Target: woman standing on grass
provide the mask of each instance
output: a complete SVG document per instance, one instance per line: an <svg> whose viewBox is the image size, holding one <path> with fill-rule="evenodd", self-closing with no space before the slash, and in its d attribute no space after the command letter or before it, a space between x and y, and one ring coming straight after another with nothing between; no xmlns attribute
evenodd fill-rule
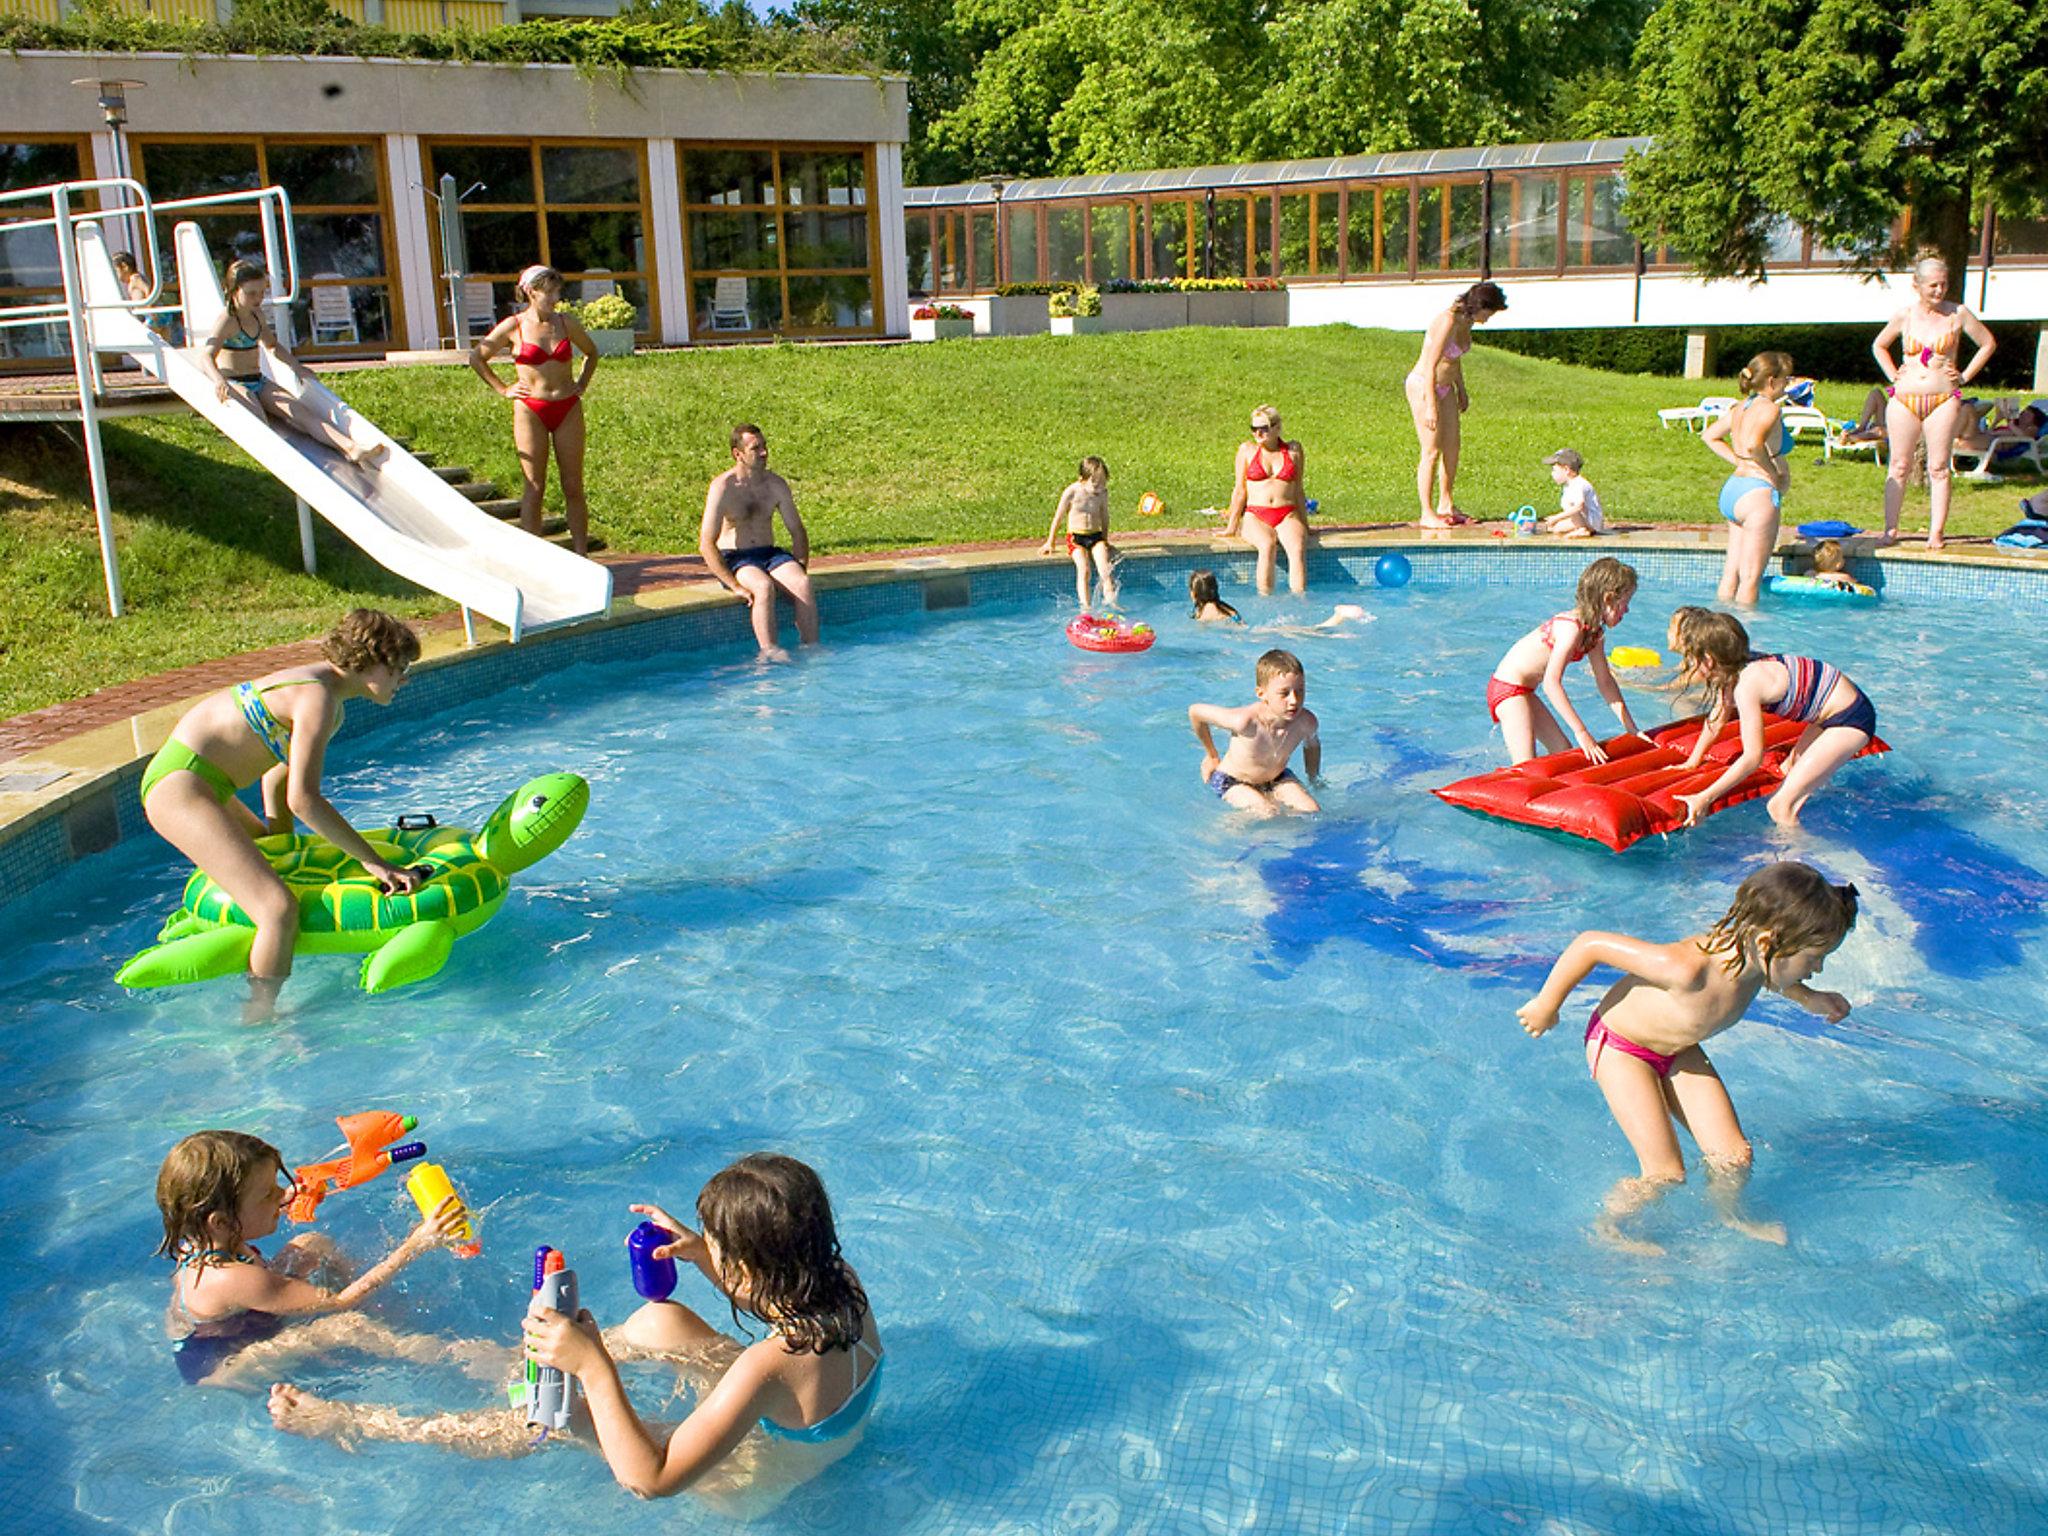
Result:
<svg viewBox="0 0 2048 1536"><path fill-rule="evenodd" d="M1421 450L1417 474L1421 527L1446 528L1473 521L1454 506L1454 485L1461 443L1461 415L1470 407L1460 359L1471 349L1471 329L1508 308L1502 288L1490 281L1471 286L1429 324L1419 362L1406 379L1405 387Z"/></svg>
<svg viewBox="0 0 2048 1536"><path fill-rule="evenodd" d="M580 321L558 309L564 286L560 274L550 267L534 264L521 273L516 289L527 306L503 321L471 349L470 366L501 396L516 403L513 418L515 443L522 471L521 527L537 537L543 529L543 506L550 449L559 470L573 549L579 556L588 553L588 510L583 478L586 432L580 401L598 364L597 348ZM508 351L515 366L515 381L508 386L490 364L494 357ZM571 367L572 350L584 354L580 373Z"/></svg>
<svg viewBox="0 0 2048 1536"><path fill-rule="evenodd" d="M1889 459L1884 498L1885 543L1897 540L1903 500L1916 449L1924 440L1931 505L1928 550L1941 550L1951 495L1951 462L1954 443L1963 419L1962 387L1983 370L1996 350L1995 338L1973 313L1947 298L1949 268L1938 255L1921 256L1913 271L1914 303L1894 316L1874 341L1871 349L1883 374L1891 381L1885 413ZM1967 369L1958 369L1959 341L1966 333L1977 348ZM1897 338L1902 355L1895 365L1890 349Z"/></svg>

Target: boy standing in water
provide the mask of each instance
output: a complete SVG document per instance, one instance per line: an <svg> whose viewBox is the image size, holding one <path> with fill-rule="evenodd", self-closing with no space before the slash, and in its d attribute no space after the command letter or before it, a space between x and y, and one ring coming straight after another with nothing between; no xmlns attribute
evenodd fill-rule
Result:
<svg viewBox="0 0 2048 1536"><path fill-rule="evenodd" d="M1273 649L1260 656L1255 671L1256 702L1236 708L1196 703L1189 708L1190 723L1204 753L1200 770L1205 784L1231 807L1269 817L1284 810L1315 814L1321 807L1287 764L1297 747L1302 751L1304 767L1311 780L1320 777L1321 757L1317 718L1304 707L1305 677L1302 663L1288 651ZM1211 730L1224 729L1232 738L1226 750L1219 754Z"/></svg>

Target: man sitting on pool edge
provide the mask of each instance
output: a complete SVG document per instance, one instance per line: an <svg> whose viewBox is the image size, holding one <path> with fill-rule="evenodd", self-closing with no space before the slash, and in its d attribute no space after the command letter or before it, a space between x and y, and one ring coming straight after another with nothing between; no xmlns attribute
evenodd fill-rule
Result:
<svg viewBox="0 0 2048 1536"><path fill-rule="evenodd" d="M786 480L767 468L768 448L760 428L744 422L733 429L730 440L734 466L710 481L700 531L700 553L714 578L749 603L753 630L762 654L772 660L788 660L788 654L777 644L775 597L778 587L794 605L800 642L814 645L819 639L818 609L808 575L808 537ZM774 518L779 511L790 540L790 550L774 543Z"/></svg>

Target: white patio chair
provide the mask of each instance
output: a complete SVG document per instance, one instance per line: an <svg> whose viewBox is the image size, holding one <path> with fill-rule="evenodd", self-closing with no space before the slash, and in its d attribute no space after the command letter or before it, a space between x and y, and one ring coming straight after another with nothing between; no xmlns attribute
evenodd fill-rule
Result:
<svg viewBox="0 0 2048 1536"><path fill-rule="evenodd" d="M340 273L313 274L309 290L313 346L342 343L360 344L361 338L354 315L348 287L338 282Z"/></svg>
<svg viewBox="0 0 2048 1536"><path fill-rule="evenodd" d="M488 280L470 279L463 283L463 312L469 338L473 340L487 335L496 324L493 286Z"/></svg>
<svg viewBox="0 0 2048 1536"><path fill-rule="evenodd" d="M582 303L599 297L615 294L617 290L616 282L610 275L610 268L590 268L588 273L579 283L579 298Z"/></svg>
<svg viewBox="0 0 2048 1536"><path fill-rule="evenodd" d="M722 277L714 280L711 326L713 330L749 331L756 328L752 319L748 299L747 279L739 277Z"/></svg>
<svg viewBox="0 0 2048 1536"><path fill-rule="evenodd" d="M1660 426L1665 430L1674 425L1681 425L1689 432L1696 432L1730 408L1736 403L1732 397L1703 397L1696 406L1665 408L1658 411Z"/></svg>

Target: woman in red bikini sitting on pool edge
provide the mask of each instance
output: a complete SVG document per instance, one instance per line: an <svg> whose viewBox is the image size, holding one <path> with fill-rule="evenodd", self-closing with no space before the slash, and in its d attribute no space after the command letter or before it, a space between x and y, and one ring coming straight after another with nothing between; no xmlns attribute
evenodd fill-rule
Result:
<svg viewBox="0 0 2048 1536"><path fill-rule="evenodd" d="M1251 414L1251 439L1240 445L1235 458L1235 485L1223 535L1227 538L1242 533L1257 555L1256 586L1261 596L1273 591L1277 548L1286 550L1291 591L1298 593L1306 589L1306 505L1302 479L1305 455L1301 442L1285 440L1278 408L1261 404Z"/></svg>
<svg viewBox="0 0 2048 1536"><path fill-rule="evenodd" d="M557 309L563 290L563 279L553 268L535 264L523 271L516 286L527 306L501 322L471 350L470 365L498 394L514 402L514 435L523 478L520 508L521 527L529 534L540 535L550 447L559 470L573 548L580 556L588 551L588 512L583 479L586 422L579 403L597 367L598 353L584 326L572 316ZM508 386L490 365L493 358L508 351L515 365L516 380ZM583 353L582 369L572 378L571 351Z"/></svg>

